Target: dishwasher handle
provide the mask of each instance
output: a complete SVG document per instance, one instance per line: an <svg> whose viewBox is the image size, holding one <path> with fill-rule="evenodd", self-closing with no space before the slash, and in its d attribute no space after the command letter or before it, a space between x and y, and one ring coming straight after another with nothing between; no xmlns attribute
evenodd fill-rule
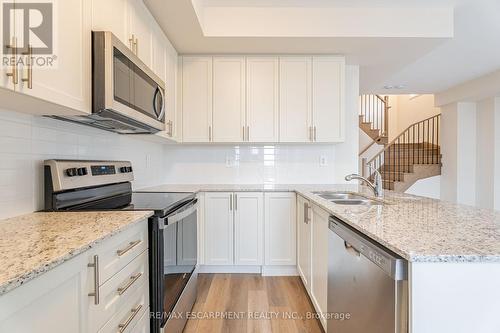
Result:
<svg viewBox="0 0 500 333"><path fill-rule="evenodd" d="M407 276L408 264L406 260L364 235L345 224L344 222L334 216L330 216L329 221L329 226L330 232L333 232L343 239L346 251L355 256L361 256L361 255L372 262L380 268L389 276L396 281L403 280L407 280Z"/></svg>

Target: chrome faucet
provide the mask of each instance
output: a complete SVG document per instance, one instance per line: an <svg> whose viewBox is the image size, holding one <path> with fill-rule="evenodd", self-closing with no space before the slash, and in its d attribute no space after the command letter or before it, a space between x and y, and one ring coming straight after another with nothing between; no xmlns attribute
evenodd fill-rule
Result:
<svg viewBox="0 0 500 333"><path fill-rule="evenodd" d="M377 197L381 197L382 195L383 190L382 185L382 178L380 172L376 169L369 165L366 165L370 168L370 172L372 172L375 174L375 178L373 183L368 179L357 174L351 174L346 176L345 179L347 181L355 180L356 179L361 181L367 184L373 191L375 196Z"/></svg>

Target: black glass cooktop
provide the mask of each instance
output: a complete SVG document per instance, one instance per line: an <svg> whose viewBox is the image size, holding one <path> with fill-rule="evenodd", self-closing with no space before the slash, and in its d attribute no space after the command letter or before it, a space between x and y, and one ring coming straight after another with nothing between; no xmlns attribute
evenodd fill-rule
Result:
<svg viewBox="0 0 500 333"><path fill-rule="evenodd" d="M150 210L154 211L156 216L162 217L167 215L171 212L182 206L195 198L193 193L154 192L153 192L130 192L108 197L78 205L66 208L66 210L72 210L70 211L80 210L90 211L95 210Z"/></svg>

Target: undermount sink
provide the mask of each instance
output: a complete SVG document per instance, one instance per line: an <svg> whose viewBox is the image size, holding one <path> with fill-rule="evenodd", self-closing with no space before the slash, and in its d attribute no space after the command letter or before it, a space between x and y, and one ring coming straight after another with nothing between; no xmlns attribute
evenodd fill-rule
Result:
<svg viewBox="0 0 500 333"><path fill-rule="evenodd" d="M333 203L341 205L382 205L383 202L375 200L370 199L361 195L353 193L335 192L322 191L320 192L312 192L315 194Z"/></svg>

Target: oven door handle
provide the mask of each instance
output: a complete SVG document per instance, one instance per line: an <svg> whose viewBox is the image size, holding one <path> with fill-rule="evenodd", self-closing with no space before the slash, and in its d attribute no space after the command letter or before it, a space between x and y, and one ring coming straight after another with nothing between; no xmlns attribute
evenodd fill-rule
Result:
<svg viewBox="0 0 500 333"><path fill-rule="evenodd" d="M179 222L188 216L194 213L198 208L198 199L194 199L191 203L187 205L179 211L178 211L173 214L166 217L163 224L164 226Z"/></svg>

